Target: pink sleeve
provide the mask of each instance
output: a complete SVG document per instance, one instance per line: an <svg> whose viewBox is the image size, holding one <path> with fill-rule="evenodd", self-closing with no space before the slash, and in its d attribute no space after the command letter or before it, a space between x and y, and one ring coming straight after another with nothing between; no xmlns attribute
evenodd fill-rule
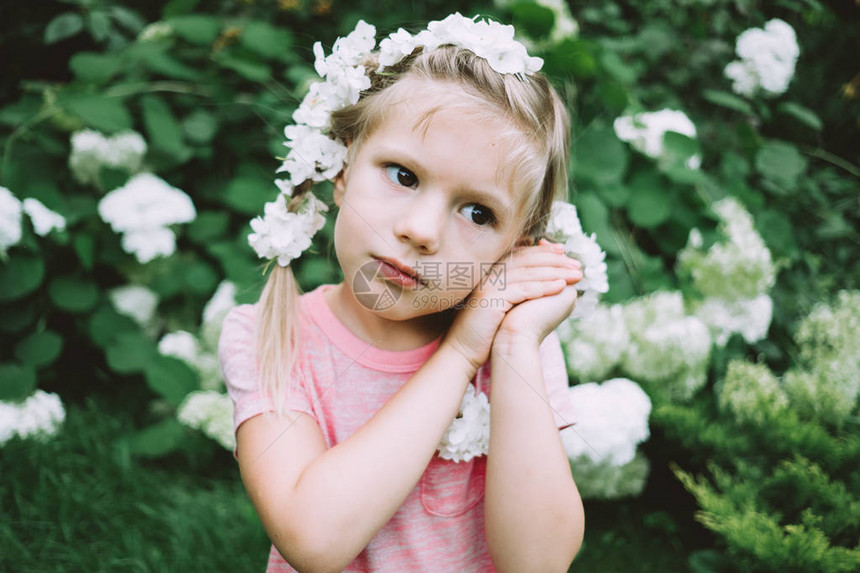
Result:
<svg viewBox="0 0 860 573"><path fill-rule="evenodd" d="M257 375L256 336L257 308L251 305L240 305L231 310L224 319L221 335L219 341L218 354L228 393L234 404L234 433L244 421L263 412L275 410L273 403L261 390ZM296 381L289 390L290 397L285 407L304 412L316 420L307 391L301 381Z"/></svg>
<svg viewBox="0 0 860 573"><path fill-rule="evenodd" d="M540 356L543 369L543 376L545 387L554 416L556 424L560 430L573 425L575 421L572 404L570 400L568 375L560 340L556 332L551 332L544 340L540 347Z"/></svg>

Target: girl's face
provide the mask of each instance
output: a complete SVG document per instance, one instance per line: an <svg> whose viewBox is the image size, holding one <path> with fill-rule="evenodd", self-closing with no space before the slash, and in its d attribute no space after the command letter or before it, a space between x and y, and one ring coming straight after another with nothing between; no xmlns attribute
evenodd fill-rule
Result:
<svg viewBox="0 0 860 573"><path fill-rule="evenodd" d="M387 111L384 121L353 151L349 166L335 184L335 203L340 207L335 226L335 249L347 284L363 306L390 320L406 320L450 309L467 297L484 274L491 272L487 280L503 279L504 263L491 268L511 248L521 227L520 204L506 160L511 149L510 126L492 115L478 117L473 108L453 104L469 97L457 87L446 85L444 90L428 88L427 81L412 81L405 89L406 97Z"/></svg>

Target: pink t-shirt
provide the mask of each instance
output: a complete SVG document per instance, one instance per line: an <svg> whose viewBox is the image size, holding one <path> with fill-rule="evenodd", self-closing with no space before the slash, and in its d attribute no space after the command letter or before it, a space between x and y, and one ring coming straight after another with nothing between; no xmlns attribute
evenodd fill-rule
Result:
<svg viewBox="0 0 860 573"><path fill-rule="evenodd" d="M328 448L344 440L366 423L437 349L440 339L413 350L394 352L373 347L356 336L334 315L325 300L323 292L333 285L324 285L300 297L301 358L299 370L286 407L310 415L319 425ZM467 462L454 462L435 456L400 508L345 570L351 572L418 572L429 571L488 572L495 571L489 556L484 529L483 505L486 465L486 455ZM251 417L274 409L258 388L255 349L256 305L242 305L232 310L225 319L219 345L219 355L229 394L234 402L234 429ZM574 422L567 391L568 380L559 339L554 333L546 338L540 349L545 384L557 426L564 428ZM488 361L478 371L473 381L479 390L490 396L490 365ZM295 571L272 546L267 571Z"/></svg>

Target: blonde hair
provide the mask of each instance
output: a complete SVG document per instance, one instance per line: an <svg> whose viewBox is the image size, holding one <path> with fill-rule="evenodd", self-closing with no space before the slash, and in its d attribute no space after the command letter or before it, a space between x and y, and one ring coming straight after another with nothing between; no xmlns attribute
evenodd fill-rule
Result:
<svg viewBox="0 0 860 573"><path fill-rule="evenodd" d="M350 144L350 154L383 123L386 113L399 94L403 79L410 78L455 84L460 87L484 114L489 103L489 113L510 123L514 136L523 144L514 146L509 168L516 177L517 187L526 190L518 207L522 215L521 235L537 238L543 233L553 201L566 199L569 138L569 117L563 103L546 78L539 73L522 79L512 74L501 74L493 70L486 60L465 49L453 46L444 46L431 50L417 49L412 55L378 73L370 72L371 86L355 104L332 113L330 135ZM278 415L284 415L284 404L288 396L290 377L297 367L301 340L298 330L298 301L300 289L290 268L274 265L260 300L257 335L259 373L262 389L274 402ZM307 183L294 191L291 206L297 206L303 192L311 186ZM375 62L367 61L367 69L376 69Z"/></svg>

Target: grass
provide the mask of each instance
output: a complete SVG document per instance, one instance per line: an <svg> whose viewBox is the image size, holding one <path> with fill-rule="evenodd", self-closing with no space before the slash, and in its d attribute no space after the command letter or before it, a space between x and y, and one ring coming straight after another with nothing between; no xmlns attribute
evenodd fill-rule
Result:
<svg viewBox="0 0 860 573"><path fill-rule="evenodd" d="M58 435L46 442L13 440L0 450L0 572L173 572L220 571L261 573L265 568L270 544L244 491L232 455L204 438L186 453L155 461L129 458L114 446L115 438L133 430L129 418L109 415L110 407L88 399L83 406L67 404L67 420ZM689 571L688 553L705 540L692 527L690 500L675 479L653 467L649 485L638 499L613 501L586 501L586 534L583 548L570 570L576 573L636 573Z"/></svg>
<svg viewBox="0 0 860 573"><path fill-rule="evenodd" d="M0 514L0 572L58 572L105 571L146 572L203 571L260 572L264 569L270 544L244 491L230 452L214 450L212 458L192 463L186 458L175 457L155 464L121 457L113 446L114 438L130 429L91 402L81 408L68 405L65 427L54 439L44 442L13 440L0 449Z"/></svg>

